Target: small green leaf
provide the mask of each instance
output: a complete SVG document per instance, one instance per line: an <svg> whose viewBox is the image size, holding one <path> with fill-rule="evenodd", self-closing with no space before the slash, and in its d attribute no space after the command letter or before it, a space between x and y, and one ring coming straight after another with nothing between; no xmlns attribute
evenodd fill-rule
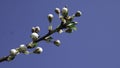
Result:
<svg viewBox="0 0 120 68"><path fill-rule="evenodd" d="M73 23L75 25L77 25L78 22L70 22Z"/></svg>
<svg viewBox="0 0 120 68"><path fill-rule="evenodd" d="M33 48L37 46L38 44L39 43L33 42Z"/></svg>
<svg viewBox="0 0 120 68"><path fill-rule="evenodd" d="M37 47L37 43L33 43L35 47L36 45Z"/></svg>
<svg viewBox="0 0 120 68"><path fill-rule="evenodd" d="M77 30L77 28L76 27L72 27L73 30Z"/></svg>
<svg viewBox="0 0 120 68"><path fill-rule="evenodd" d="M66 26L71 29L72 29L76 27L74 23L71 23Z"/></svg>

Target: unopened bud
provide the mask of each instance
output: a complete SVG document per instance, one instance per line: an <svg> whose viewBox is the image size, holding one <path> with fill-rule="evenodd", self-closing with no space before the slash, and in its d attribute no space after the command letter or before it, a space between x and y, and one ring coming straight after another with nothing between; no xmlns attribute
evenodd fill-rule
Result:
<svg viewBox="0 0 120 68"><path fill-rule="evenodd" d="M34 41L38 40L39 36L38 34L34 32L34 33L31 34L31 37L33 41Z"/></svg>
<svg viewBox="0 0 120 68"><path fill-rule="evenodd" d="M16 49L11 49L10 52L11 57L12 56L16 56L18 52Z"/></svg>
<svg viewBox="0 0 120 68"><path fill-rule="evenodd" d="M62 10L62 14L63 16L67 16L68 14L68 8L64 7Z"/></svg>
<svg viewBox="0 0 120 68"><path fill-rule="evenodd" d="M31 53L29 51L25 51L24 54L27 55Z"/></svg>
<svg viewBox="0 0 120 68"><path fill-rule="evenodd" d="M60 9L59 8L55 8L55 12L58 14L60 14Z"/></svg>
<svg viewBox="0 0 120 68"><path fill-rule="evenodd" d="M59 34L63 33L63 30L61 28L58 32Z"/></svg>
<svg viewBox="0 0 120 68"><path fill-rule="evenodd" d="M48 21L51 23L54 16L52 15L54 14L48 14Z"/></svg>
<svg viewBox="0 0 120 68"><path fill-rule="evenodd" d="M40 27L38 26L35 27L35 31L36 33L40 32Z"/></svg>
<svg viewBox="0 0 120 68"><path fill-rule="evenodd" d="M61 22L64 22L62 23L66 24L66 21L63 17L63 16L58 17L60 18Z"/></svg>
<svg viewBox="0 0 120 68"><path fill-rule="evenodd" d="M54 43L56 46L60 46L61 43L60 40L55 40Z"/></svg>
<svg viewBox="0 0 120 68"><path fill-rule="evenodd" d="M28 50L27 49L27 48L23 43L21 46L20 44L19 51L23 53Z"/></svg>
<svg viewBox="0 0 120 68"><path fill-rule="evenodd" d="M67 19L67 21L71 21L69 22L73 21L74 17L75 16L68 16Z"/></svg>
<svg viewBox="0 0 120 68"><path fill-rule="evenodd" d="M37 47L33 52L33 53L38 54L42 53L43 51L44 50L40 47Z"/></svg>
<svg viewBox="0 0 120 68"><path fill-rule="evenodd" d="M32 33L35 32L35 27L32 27L32 31L31 29Z"/></svg>
<svg viewBox="0 0 120 68"><path fill-rule="evenodd" d="M40 31L40 27L38 26L34 27L32 27L32 31L31 29L32 33L38 33Z"/></svg>
<svg viewBox="0 0 120 68"><path fill-rule="evenodd" d="M82 12L81 11L77 11L75 14L75 17L78 17L82 15Z"/></svg>

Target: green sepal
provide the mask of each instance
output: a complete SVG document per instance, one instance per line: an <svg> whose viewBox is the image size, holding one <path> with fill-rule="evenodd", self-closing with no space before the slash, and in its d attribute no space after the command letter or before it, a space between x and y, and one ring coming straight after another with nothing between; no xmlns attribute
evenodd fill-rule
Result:
<svg viewBox="0 0 120 68"><path fill-rule="evenodd" d="M33 47L36 47L38 44L39 43L33 42Z"/></svg>

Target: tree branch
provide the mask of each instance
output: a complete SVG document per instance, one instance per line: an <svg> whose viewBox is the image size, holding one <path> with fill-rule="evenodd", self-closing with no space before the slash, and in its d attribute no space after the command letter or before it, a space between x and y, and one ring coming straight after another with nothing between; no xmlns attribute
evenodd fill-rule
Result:
<svg viewBox="0 0 120 68"><path fill-rule="evenodd" d="M46 37L48 37L59 30L59 29L63 29L64 28L62 23L59 27L53 30L48 32L47 34L40 38L36 41L33 41L37 43L43 40L45 40ZM1 58L0 57L0 62L8 61L8 58L10 55L6 56L5 56ZM31 49L29 47L26 48Z"/></svg>
<svg viewBox="0 0 120 68"><path fill-rule="evenodd" d="M21 53L26 54L32 54L28 51L27 50L27 49L31 49L36 47L38 42L45 40L46 41L47 39L50 43L51 42L51 38L47 38L50 37L52 37L50 36L56 32L61 33L60 31L62 30L62 32L64 28L65 31L64 32L68 33L72 33L74 29L75 30L76 30L76 26L74 26L78 23L73 21L74 17L78 17L81 16L81 12L79 11L78 11L74 14L71 16L68 15L68 8L67 7L63 7L62 12L61 12L59 8L57 8L55 9L55 13L58 14L59 18L60 18L61 22L59 26L53 30L52 29L52 25L51 24L53 17L53 15L51 14L48 15L48 20L50 24L50 26L49 24L50 28L48 28L48 33L41 37L39 37L38 33L40 30L41 29L37 26L32 28L32 35L31 33L32 42L31 42L26 45L20 45L20 47L15 49L11 49L10 54L7 56L3 56L5 57L0 58L0 62L9 61L13 60L15 57L16 56ZM37 47L32 53L39 54L43 51L41 47ZM53 42L56 46L59 46L60 44L60 40L57 40Z"/></svg>

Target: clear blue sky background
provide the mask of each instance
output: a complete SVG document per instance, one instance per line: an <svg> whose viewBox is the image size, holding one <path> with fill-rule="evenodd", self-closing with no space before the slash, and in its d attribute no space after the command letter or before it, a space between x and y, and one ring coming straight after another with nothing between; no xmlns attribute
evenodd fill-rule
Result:
<svg viewBox="0 0 120 68"><path fill-rule="evenodd" d="M55 14L53 10L57 7L61 8L68 4L70 14L74 13L78 10L81 10L84 14L79 18L74 19L79 22L78 26L77 24L78 30L71 34L68 34L64 33L60 35L56 33L56 34L53 35L55 39L60 39L62 43L60 47L57 47L52 44L48 44L44 42L40 42L39 45L40 46L45 50L42 54L38 55L33 54L29 55L18 55L13 61L0 63L0 68L52 68L120 68L120 0L0 0L0 55L1 57L9 54L10 49L19 47L20 44L25 44L31 41L30 37L29 37L31 33L31 27L36 26L38 26L37 25L41 27L41 30L40 35L44 35L47 31L48 22L47 18L47 14L52 13L53 13L55 18L53 22L54 26L55 27L58 23L59 25L59 20Z"/></svg>

